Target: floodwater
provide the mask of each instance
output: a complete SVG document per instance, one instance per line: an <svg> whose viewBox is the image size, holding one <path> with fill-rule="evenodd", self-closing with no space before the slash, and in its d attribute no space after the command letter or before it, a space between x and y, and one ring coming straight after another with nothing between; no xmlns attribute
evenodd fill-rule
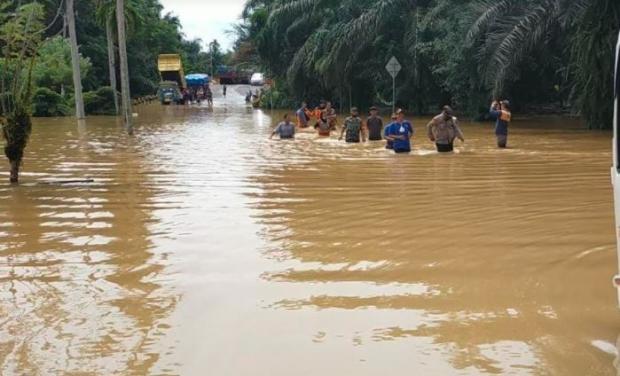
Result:
<svg viewBox="0 0 620 376"><path fill-rule="evenodd" d="M610 180L610 134L580 130L577 122L564 119L520 119L514 123L510 150L494 149L492 124L462 124L468 141L452 155L436 155L421 131L426 119L413 119L419 133L414 154L394 156L378 143L351 146L305 133L294 142L267 141L273 114L245 107L242 96L231 89L227 98L216 97L215 108L143 106L137 109L135 138L127 138L114 118L92 118L79 128L72 119L36 120L19 188L8 186L6 173L0 175L0 375L614 375L620 322L611 276L617 271ZM92 183L57 184L59 180L94 179Z"/></svg>

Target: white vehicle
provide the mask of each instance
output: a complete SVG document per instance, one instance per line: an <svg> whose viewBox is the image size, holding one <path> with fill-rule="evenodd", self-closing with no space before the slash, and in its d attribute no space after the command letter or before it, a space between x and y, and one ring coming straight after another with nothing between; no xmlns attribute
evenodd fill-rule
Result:
<svg viewBox="0 0 620 376"><path fill-rule="evenodd" d="M613 123L614 127L613 150L612 182L614 189L615 216L616 222L616 227L617 249L619 269L620 269L620 128L620 107L619 109L620 101L620 34L616 51L614 89L614 114ZM618 292L618 299L620 305L620 273L614 277L613 282Z"/></svg>
<svg viewBox="0 0 620 376"><path fill-rule="evenodd" d="M264 74L262 73L255 73L251 76L250 83L253 86L261 86L265 84Z"/></svg>

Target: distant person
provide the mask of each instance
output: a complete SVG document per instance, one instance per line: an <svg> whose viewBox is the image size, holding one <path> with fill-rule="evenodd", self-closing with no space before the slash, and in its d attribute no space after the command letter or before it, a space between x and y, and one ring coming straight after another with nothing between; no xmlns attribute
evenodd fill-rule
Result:
<svg viewBox="0 0 620 376"><path fill-rule="evenodd" d="M320 105L316 107L313 112L313 116L316 120L315 126L315 130L318 127L320 120L322 116L322 113L325 109L326 105L326 101L324 100L320 100L319 104Z"/></svg>
<svg viewBox="0 0 620 376"><path fill-rule="evenodd" d="M309 122L311 115L311 114L307 107L307 103L305 101L301 103L301 107L296 111L297 126L300 128L306 128L309 126Z"/></svg>
<svg viewBox="0 0 620 376"><path fill-rule="evenodd" d="M491 104L490 113L491 116L496 119L496 123L495 132L497 139L497 144L499 148L507 148L508 131L509 125L511 121L511 117L510 104L508 100L504 100L502 101L495 101Z"/></svg>
<svg viewBox="0 0 620 376"><path fill-rule="evenodd" d="M368 141L380 141L384 138L382 137L383 131L383 121L378 115L378 109L374 106L370 108L370 115L366 121L366 128L368 132Z"/></svg>
<svg viewBox="0 0 620 376"><path fill-rule="evenodd" d="M331 128L329 124L329 121L327 117L327 112L325 108L324 110L320 111L319 116L319 117L315 126L315 128L317 132L320 137L329 137L331 134L332 129Z"/></svg>
<svg viewBox="0 0 620 376"><path fill-rule="evenodd" d="M222 91L223 89L223 96L226 97L227 91L227 87L228 86L224 85Z"/></svg>
<svg viewBox="0 0 620 376"><path fill-rule="evenodd" d="M403 153L411 153L411 140L414 134L414 130L412 124L407 120L405 120L405 113L401 108L396 111L397 120L390 125L390 127L386 131L386 138L392 142L394 152L398 154Z"/></svg>
<svg viewBox="0 0 620 376"><path fill-rule="evenodd" d="M345 139L347 143L359 143L360 141L365 142L365 138L362 120L359 117L359 113L357 108L353 107L351 110L351 116L346 119L340 135L339 140L342 140L346 133L346 137Z"/></svg>
<svg viewBox="0 0 620 376"><path fill-rule="evenodd" d="M393 150L393 140L388 137L388 134L391 130L391 125L395 123L397 119L397 116L394 112L391 116L391 121L384 129L383 133L384 137L386 140L386 144L385 148L391 150Z"/></svg>
<svg viewBox="0 0 620 376"><path fill-rule="evenodd" d="M205 98L207 101L208 105L212 106L213 104L213 94L211 89L210 86L207 86L205 92Z"/></svg>
<svg viewBox="0 0 620 376"><path fill-rule="evenodd" d="M325 107L326 117L331 130L335 130L337 126L337 117L336 110L332 107L332 103L328 101Z"/></svg>
<svg viewBox="0 0 620 376"><path fill-rule="evenodd" d="M429 139L435 143L438 152L452 152L454 147L453 146L454 140L457 138L464 142L465 142L463 133L459 127L457 118L453 116L453 109L449 106L444 106L441 114L438 115L429 122L427 126L427 131Z"/></svg>
<svg viewBox="0 0 620 376"><path fill-rule="evenodd" d="M283 121L277 126L270 136L271 140L275 135L279 135L281 140L286 139L295 139L296 128L295 124L291 122L288 114L283 115Z"/></svg>

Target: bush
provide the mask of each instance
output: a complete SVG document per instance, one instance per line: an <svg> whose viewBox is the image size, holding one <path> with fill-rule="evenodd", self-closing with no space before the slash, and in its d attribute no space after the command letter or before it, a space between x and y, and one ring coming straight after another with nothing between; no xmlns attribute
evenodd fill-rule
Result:
<svg viewBox="0 0 620 376"><path fill-rule="evenodd" d="M33 116L38 117L47 117L66 116L71 113L71 109L64 98L59 94L54 91L47 88L39 88L34 92L33 103Z"/></svg>
<svg viewBox="0 0 620 376"><path fill-rule="evenodd" d="M91 115L116 115L114 104L114 95L116 95L115 91L109 87L102 87L94 91L83 93L85 110L86 114Z"/></svg>
<svg viewBox="0 0 620 376"><path fill-rule="evenodd" d="M294 108L299 103L296 103L295 99L284 90L279 90L275 88L270 88L265 90L261 98L261 107L266 108L270 108L271 104L273 104L273 108L278 109L287 109Z"/></svg>

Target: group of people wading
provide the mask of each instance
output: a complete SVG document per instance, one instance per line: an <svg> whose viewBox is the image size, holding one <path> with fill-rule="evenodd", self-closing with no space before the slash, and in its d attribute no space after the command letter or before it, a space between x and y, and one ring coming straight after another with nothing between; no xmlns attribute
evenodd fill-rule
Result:
<svg viewBox="0 0 620 376"><path fill-rule="evenodd" d="M415 132L412 123L405 119L405 114L402 109L398 109L392 114L390 123L385 126L377 108L373 106L369 110L369 115L364 121L360 116L358 109L354 107L351 111L350 116L346 118L340 132L339 140L344 140L348 143L357 143L369 141L381 141L385 140L387 149L391 149L396 153L411 153L411 141ZM338 128L336 112L329 101L321 101L319 106L313 110L309 109L306 102L302 102L301 106L296 112L296 123L292 122L289 114L285 114L283 120L272 133L270 139L279 134L280 139L294 139L297 129L305 129L313 126L319 137L329 137ZM434 142L438 152L453 152L455 139L465 143L464 135L450 106L444 106L441 113L433 118L427 125L427 135L430 141ZM502 148L507 148L508 127L511 120L510 103L506 100L492 102L490 109L490 116L496 119L495 133L497 138L497 147Z"/></svg>

